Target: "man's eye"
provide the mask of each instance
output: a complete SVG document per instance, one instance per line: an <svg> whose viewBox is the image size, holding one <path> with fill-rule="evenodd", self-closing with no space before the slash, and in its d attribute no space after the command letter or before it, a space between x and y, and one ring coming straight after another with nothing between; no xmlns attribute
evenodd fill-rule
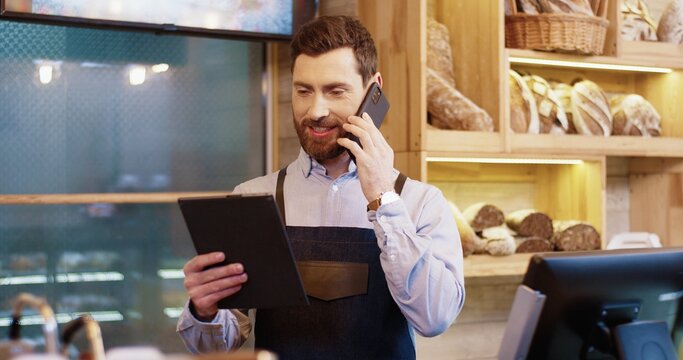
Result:
<svg viewBox="0 0 683 360"><path fill-rule="evenodd" d="M297 89L296 92L299 96L305 96L311 93L310 92L310 91L306 89Z"/></svg>
<svg viewBox="0 0 683 360"><path fill-rule="evenodd" d="M340 96L344 94L344 90L334 90L330 91L330 93L332 96Z"/></svg>

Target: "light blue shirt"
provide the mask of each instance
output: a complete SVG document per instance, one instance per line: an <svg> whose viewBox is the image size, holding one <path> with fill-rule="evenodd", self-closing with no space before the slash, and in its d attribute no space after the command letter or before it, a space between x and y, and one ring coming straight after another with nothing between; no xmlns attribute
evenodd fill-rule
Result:
<svg viewBox="0 0 683 360"><path fill-rule="evenodd" d="M367 201L362 192L355 165L351 161L349 171L336 179L327 176L325 168L301 150L297 159L289 165L284 187L286 225L318 227L323 226L350 227L374 229L381 252L380 259L390 293L413 329L422 336L435 336L445 331L453 322L463 306L465 298L462 249L456 225L448 204L440 190L433 186L410 179L406 181L399 200L380 206L377 211L366 211ZM177 325L177 330L189 350L195 353L222 351L239 347L248 335L251 328L248 317L222 309L210 323L197 320L190 312L187 303ZM239 184L233 193L276 193L277 172Z"/></svg>

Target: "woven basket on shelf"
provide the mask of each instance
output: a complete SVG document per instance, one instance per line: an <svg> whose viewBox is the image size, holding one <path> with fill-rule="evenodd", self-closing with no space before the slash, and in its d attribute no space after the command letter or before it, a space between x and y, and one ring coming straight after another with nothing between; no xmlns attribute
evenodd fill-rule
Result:
<svg viewBox="0 0 683 360"><path fill-rule="evenodd" d="M601 11L600 16L591 16L576 14L566 14L562 13L530 15L516 12L516 6L512 5L512 15L505 16L505 35L506 47L510 48L529 49L591 55L597 55L602 54L609 21L605 19L606 11Z"/></svg>

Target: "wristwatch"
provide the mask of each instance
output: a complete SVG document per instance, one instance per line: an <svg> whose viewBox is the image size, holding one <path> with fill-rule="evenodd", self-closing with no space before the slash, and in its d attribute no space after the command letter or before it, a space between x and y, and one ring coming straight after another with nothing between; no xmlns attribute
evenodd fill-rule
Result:
<svg viewBox="0 0 683 360"><path fill-rule="evenodd" d="M367 211L374 210L376 212L381 205L390 203L400 199L399 195L395 191L391 190L392 191L382 192L378 198L368 203L367 207Z"/></svg>

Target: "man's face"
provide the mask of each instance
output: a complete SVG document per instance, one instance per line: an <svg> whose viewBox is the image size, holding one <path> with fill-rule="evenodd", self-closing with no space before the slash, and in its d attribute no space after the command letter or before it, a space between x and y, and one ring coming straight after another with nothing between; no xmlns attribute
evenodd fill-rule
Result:
<svg viewBox="0 0 683 360"><path fill-rule="evenodd" d="M337 144L336 139L350 135L341 127L348 117L355 114L365 94L362 77L358 71L357 62L351 48L339 48L315 57L302 54L297 57L293 69L292 109L294 123L301 145L306 152L319 162L337 157L344 152L345 148Z"/></svg>

